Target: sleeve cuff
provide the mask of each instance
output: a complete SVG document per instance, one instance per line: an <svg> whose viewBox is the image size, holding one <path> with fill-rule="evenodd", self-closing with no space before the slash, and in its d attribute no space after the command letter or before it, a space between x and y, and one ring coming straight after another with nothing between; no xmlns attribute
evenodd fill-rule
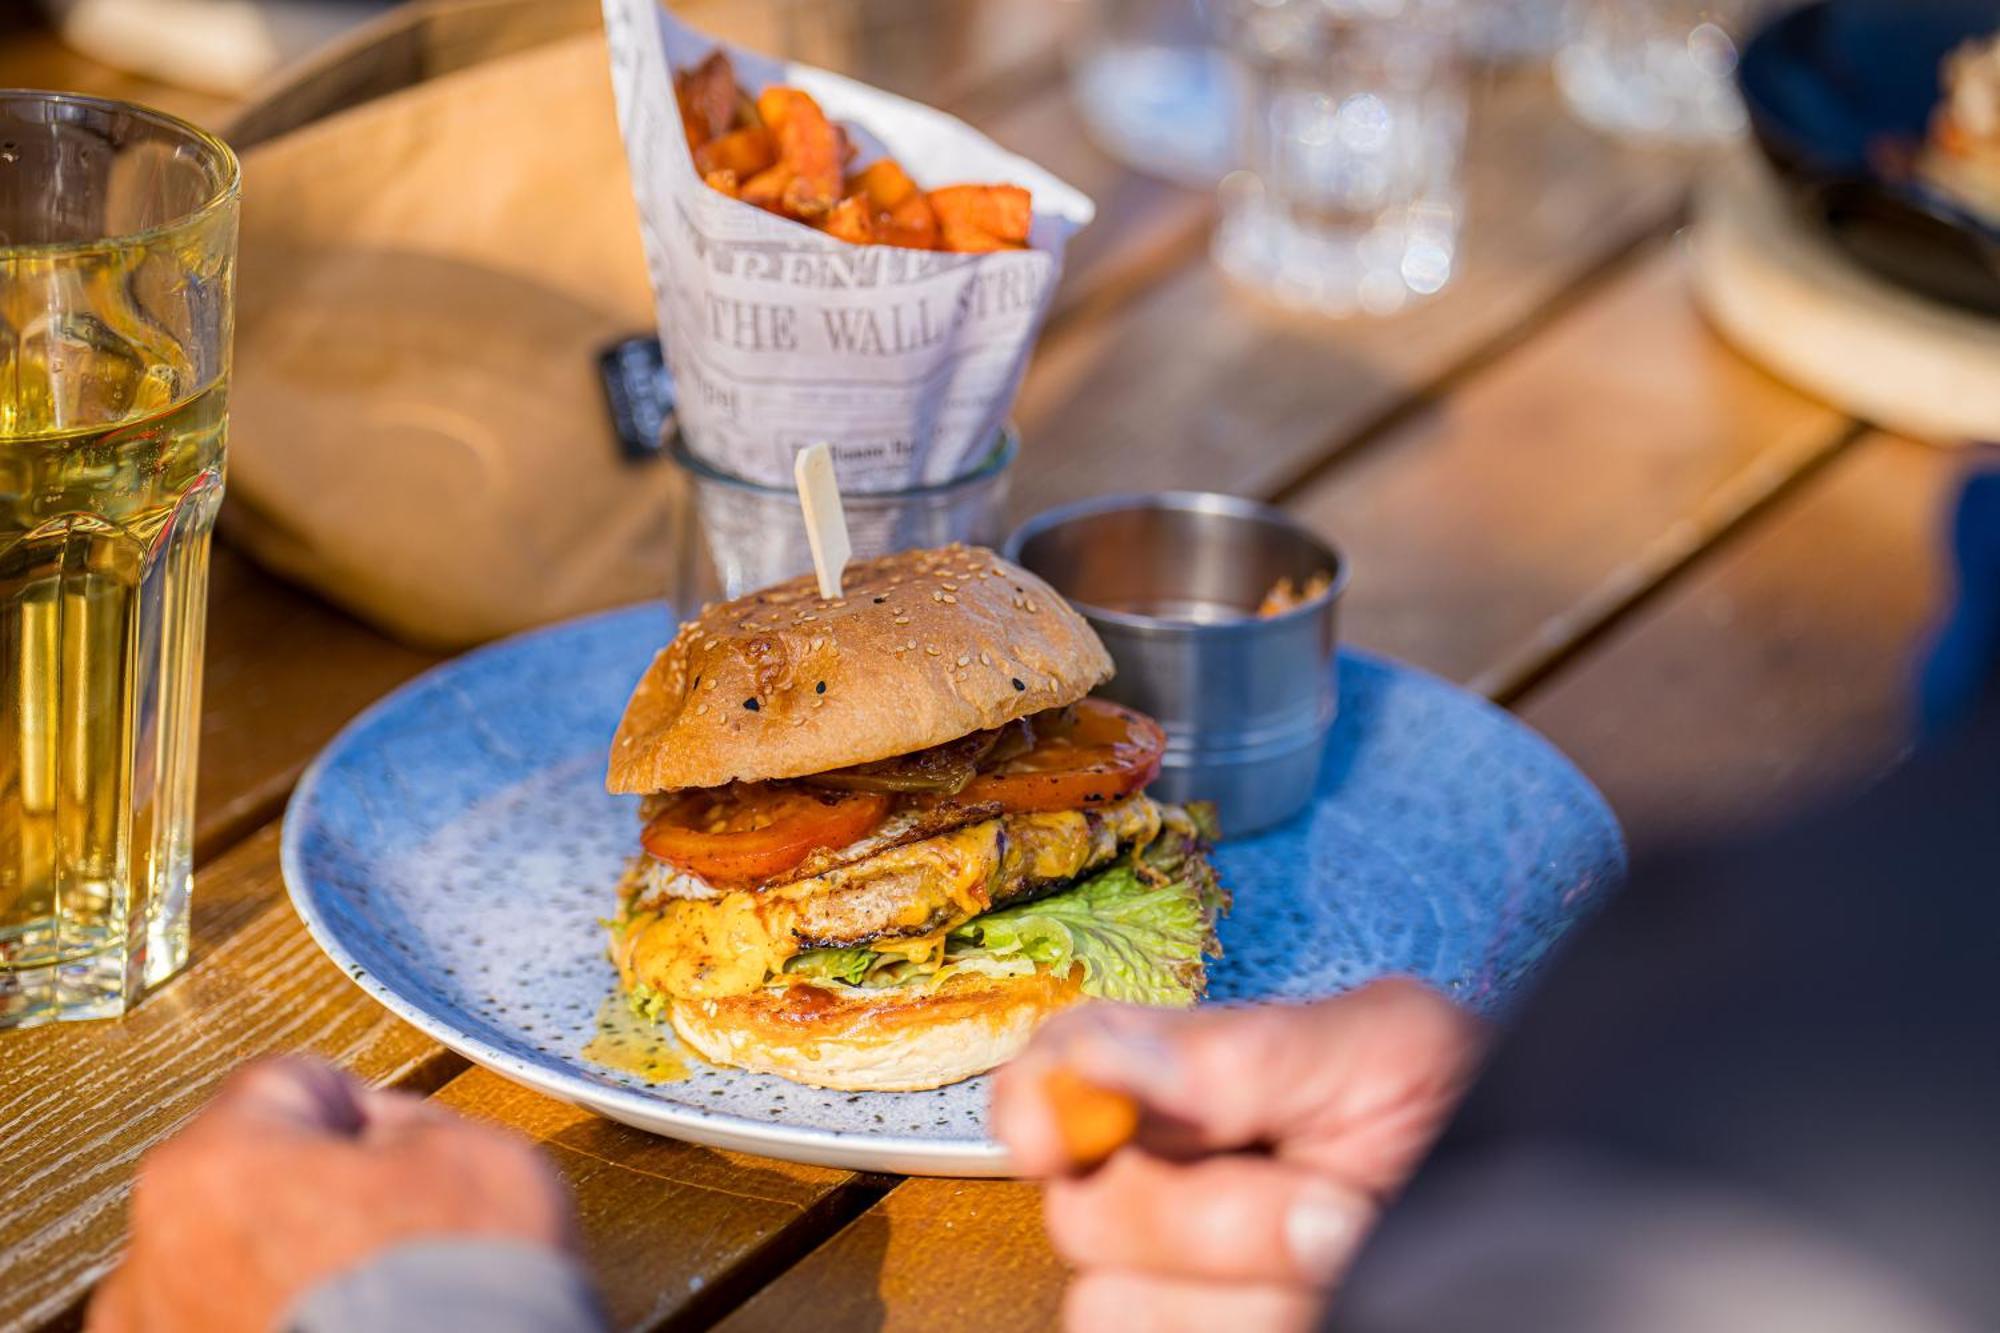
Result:
<svg viewBox="0 0 2000 1333"><path fill-rule="evenodd" d="M461 1237L409 1242L393 1247L307 1291L280 1326L292 1333L430 1333L443 1328L476 1328L485 1333L604 1333L606 1321L590 1279L573 1259L542 1248L512 1241Z"/></svg>

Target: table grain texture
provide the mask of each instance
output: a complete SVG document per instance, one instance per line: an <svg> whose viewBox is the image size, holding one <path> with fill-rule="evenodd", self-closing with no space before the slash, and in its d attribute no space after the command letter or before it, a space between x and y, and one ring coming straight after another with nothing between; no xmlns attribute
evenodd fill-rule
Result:
<svg viewBox="0 0 2000 1333"><path fill-rule="evenodd" d="M1025 444L1014 496L1019 510L1132 485L1225 489L1278 502L1347 549L1357 572L1343 615L1348 640L1439 673L1513 708L1573 756L1606 792L1640 850L1778 813L1893 762L1906 745L1909 688L1919 643L1943 596L1936 535L1961 459L1874 431L1776 382L1722 346L1692 308L1678 232L1695 159L1613 145L1564 118L1543 73L1483 71L1477 90L1463 267L1443 296L1390 319L1328 323L1283 313L1229 288L1204 259L1211 198L1127 172L1083 137L1063 86L1061 51L1078 7L1055 0L836 0L820 3L686 4L696 21L765 48L775 45L955 110L1095 196L1100 220L1082 236L1017 407ZM885 1178L761 1159L647 1136L471 1068L364 997L311 944L286 900L277 862L277 818L304 763L358 710L435 659L395 644L223 547L215 559L203 729L194 964L121 1023L52 1026L0 1039L0 1330L68 1328L117 1253L135 1161L197 1109L229 1068L258 1053L305 1050L534 1137L576 1192L588 1254L621 1329L1045 1329L1065 1278L1042 1235L1035 1191L1019 1183ZM0 81L149 99L219 126L232 107L99 68L20 23L0 27Z"/></svg>

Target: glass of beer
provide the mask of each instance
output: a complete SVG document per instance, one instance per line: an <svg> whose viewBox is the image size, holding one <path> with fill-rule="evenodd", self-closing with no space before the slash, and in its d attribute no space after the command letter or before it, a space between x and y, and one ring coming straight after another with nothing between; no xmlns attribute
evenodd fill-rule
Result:
<svg viewBox="0 0 2000 1333"><path fill-rule="evenodd" d="M209 539L223 487L226 389L230 363L239 166L223 142L182 121L135 106L49 93L0 91L0 1028L119 1014L186 962L192 861L192 829Z"/></svg>

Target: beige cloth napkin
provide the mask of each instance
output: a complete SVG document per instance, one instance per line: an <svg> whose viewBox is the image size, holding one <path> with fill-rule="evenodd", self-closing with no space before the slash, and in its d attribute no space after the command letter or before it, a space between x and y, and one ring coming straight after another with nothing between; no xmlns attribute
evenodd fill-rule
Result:
<svg viewBox="0 0 2000 1333"><path fill-rule="evenodd" d="M631 464L618 453L597 375L595 354L617 339L651 327L651 302L601 34L587 34L440 78L313 124L247 154L227 531L257 558L401 638L427 646L458 647L563 616L661 594L670 579L677 480L665 461Z"/></svg>

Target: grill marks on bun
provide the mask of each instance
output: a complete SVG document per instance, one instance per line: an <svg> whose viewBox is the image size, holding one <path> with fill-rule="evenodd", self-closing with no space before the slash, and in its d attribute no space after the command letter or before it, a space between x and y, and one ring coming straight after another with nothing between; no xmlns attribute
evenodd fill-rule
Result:
<svg viewBox="0 0 2000 1333"><path fill-rule="evenodd" d="M1082 698L1111 675L1111 661L1089 625L1040 579L984 548L954 546L889 555L849 566L842 598L822 599L810 575L703 610L655 658L631 699L612 746L608 788L635 794L802 776L906 754Z"/></svg>

